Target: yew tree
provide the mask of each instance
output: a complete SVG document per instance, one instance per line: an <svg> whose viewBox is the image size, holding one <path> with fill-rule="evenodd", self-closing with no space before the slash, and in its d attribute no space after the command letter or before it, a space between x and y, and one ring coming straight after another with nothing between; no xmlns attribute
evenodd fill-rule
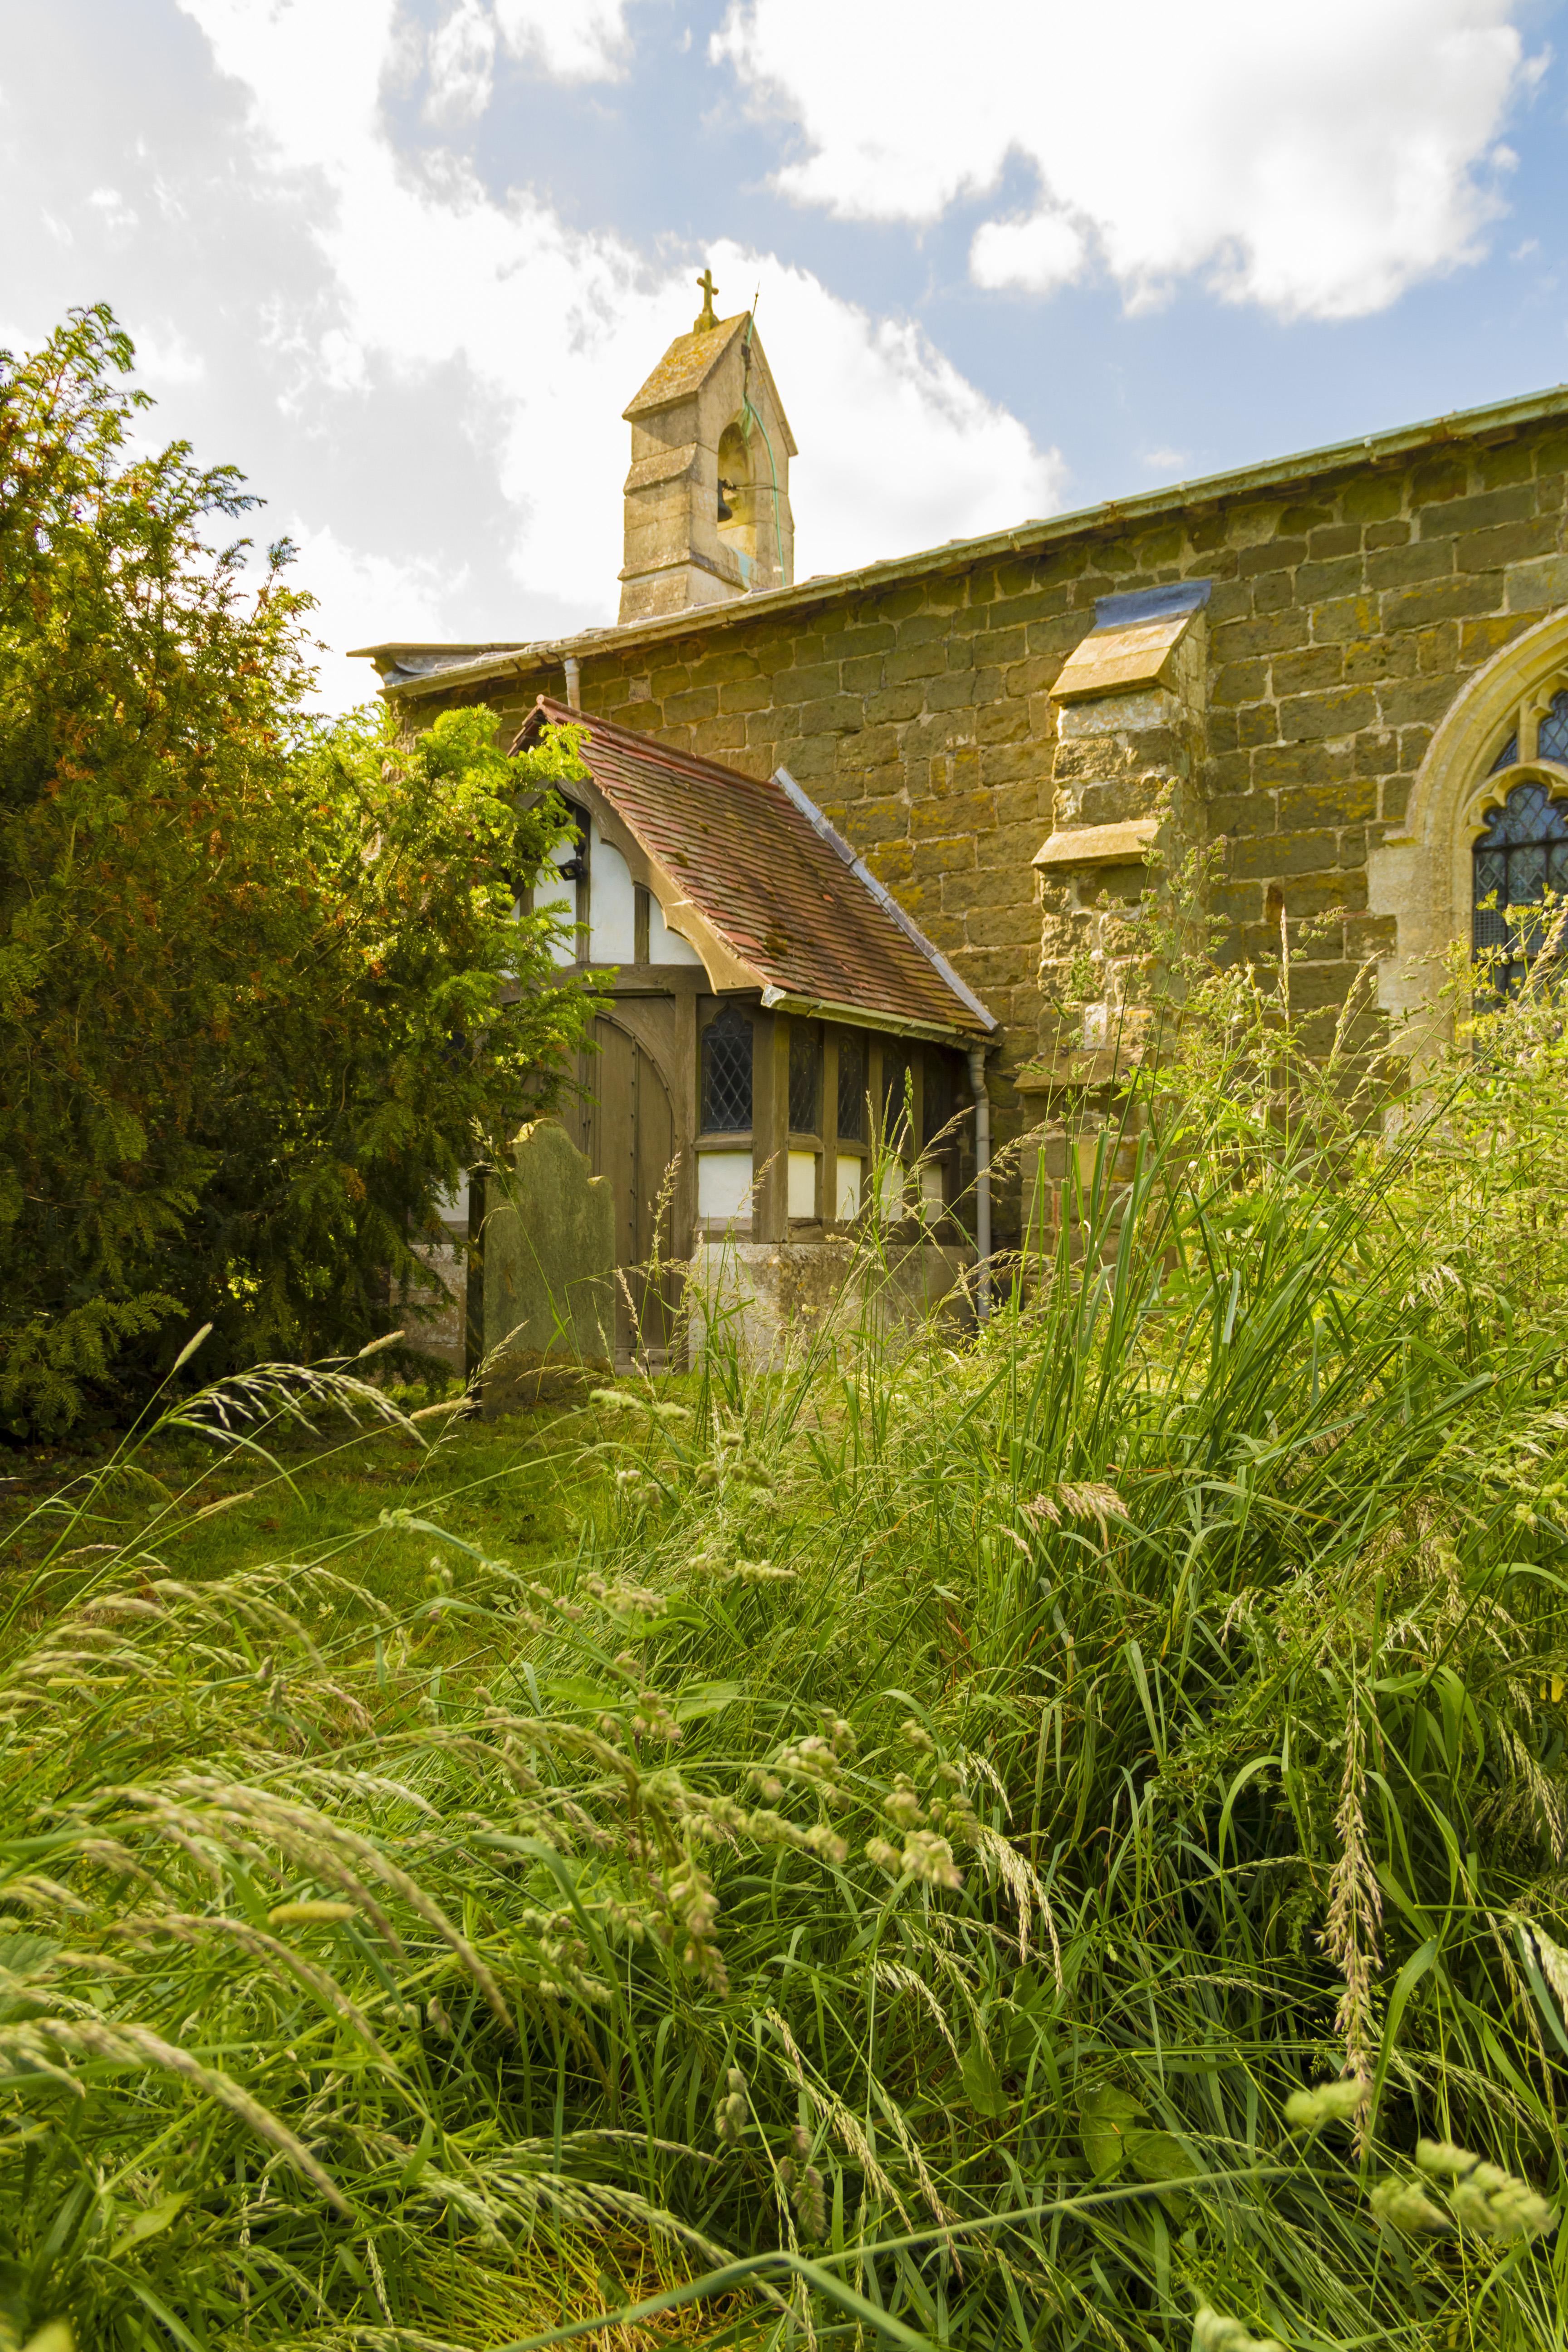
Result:
<svg viewBox="0 0 1568 2352"><path fill-rule="evenodd" d="M213 1323L200 1370L357 1348L383 1331L443 1192L556 1095L592 1006L580 983L553 961L552 919L516 915L513 901L567 826L553 784L578 772L569 735L516 760L498 749L492 713L461 709L407 741L374 709L330 724L305 715L312 683L310 598L289 585L286 543L260 557L235 527L254 502L233 467L201 467L186 444L148 447L128 340L104 307L76 312L37 353L0 356L0 1433L37 1437L89 1413L132 1411L198 1324Z"/></svg>

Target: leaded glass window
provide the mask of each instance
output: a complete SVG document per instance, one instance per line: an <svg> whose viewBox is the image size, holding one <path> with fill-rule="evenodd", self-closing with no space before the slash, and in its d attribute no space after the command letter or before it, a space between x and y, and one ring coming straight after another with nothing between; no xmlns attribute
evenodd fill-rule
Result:
<svg viewBox="0 0 1568 2352"><path fill-rule="evenodd" d="M726 1005L706 1029L702 1043L702 1129L708 1133L749 1132L752 1123L752 1024L736 1003Z"/></svg>
<svg viewBox="0 0 1568 2352"><path fill-rule="evenodd" d="M1537 755L1540 760L1568 765L1568 689L1560 689L1552 698L1547 711L1542 715L1539 725Z"/></svg>
<svg viewBox="0 0 1568 2352"><path fill-rule="evenodd" d="M883 1048L882 1125L884 1144L888 1149L903 1150L909 1139L908 1106L910 1074L910 1059L908 1050L889 1045Z"/></svg>
<svg viewBox="0 0 1568 2352"><path fill-rule="evenodd" d="M865 1139L866 1093L867 1082L865 1045L862 1037L852 1033L840 1035L837 1087L837 1135L841 1140L860 1142Z"/></svg>
<svg viewBox="0 0 1568 2352"><path fill-rule="evenodd" d="M1493 761L1489 773L1497 773L1519 762L1519 737L1517 728Z"/></svg>
<svg viewBox="0 0 1568 2352"><path fill-rule="evenodd" d="M788 1122L791 1132L814 1134L818 1133L821 1093L821 1047L816 1028L800 1021L791 1021L788 1091Z"/></svg>
<svg viewBox="0 0 1568 2352"><path fill-rule="evenodd" d="M924 1145L931 1144L947 1129L953 1116L953 1076L952 1065L946 1055L936 1049L927 1051L922 1097L921 1140Z"/></svg>
<svg viewBox="0 0 1568 2352"><path fill-rule="evenodd" d="M1488 811L1486 827L1473 847L1473 940L1476 952L1503 950L1489 963L1493 984L1502 992L1516 993L1544 945L1550 919L1544 908L1548 895L1568 897L1568 806L1552 799L1547 785L1531 780L1515 785L1501 804ZM1543 910L1532 918L1526 910L1532 908Z"/></svg>

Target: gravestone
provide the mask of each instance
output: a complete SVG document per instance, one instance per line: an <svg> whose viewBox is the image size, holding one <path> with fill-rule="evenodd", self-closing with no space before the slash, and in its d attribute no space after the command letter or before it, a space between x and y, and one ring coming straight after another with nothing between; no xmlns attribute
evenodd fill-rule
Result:
<svg viewBox="0 0 1568 2352"><path fill-rule="evenodd" d="M581 1393L594 1376L612 1376L616 1322L615 1205L610 1182L592 1175L589 1161L555 1121L542 1118L522 1128L515 1139L511 1167L487 1178L482 1253L484 1360L479 1381L481 1409L488 1419L541 1402L563 1402Z"/></svg>

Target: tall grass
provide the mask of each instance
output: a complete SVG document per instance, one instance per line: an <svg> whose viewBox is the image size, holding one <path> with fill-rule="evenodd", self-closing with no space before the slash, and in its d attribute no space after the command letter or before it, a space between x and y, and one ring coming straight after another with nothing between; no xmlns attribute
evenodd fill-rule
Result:
<svg viewBox="0 0 1568 2352"><path fill-rule="evenodd" d="M144 1545L10 1652L2 1681L0 2344L66 2317L82 2347L498 2347L587 2327L605 2340L1072 2347L1562 2347L1561 2104L1568 2051L1563 1138L1565 1050L1548 1006L1513 1006L1408 1095L1396 1125L1373 1118L1352 1017L1323 1063L1300 1056L1284 985L1232 973L1189 1003L1174 1063L1136 1089L1030 1271L972 1344L864 1325L808 1337L784 1369L752 1379L716 1344L694 1381L616 1390L598 1405L599 1507L574 1551L536 1581L408 1513L431 1549L428 1598L401 1617L309 1559L193 1586ZM430 1668L428 1629L460 1616L468 1662ZM247 1410L234 1390L184 1409L209 1427Z"/></svg>

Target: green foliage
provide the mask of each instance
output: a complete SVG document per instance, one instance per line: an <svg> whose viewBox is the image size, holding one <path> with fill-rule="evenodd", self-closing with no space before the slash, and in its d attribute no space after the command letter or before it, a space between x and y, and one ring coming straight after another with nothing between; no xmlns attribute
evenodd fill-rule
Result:
<svg viewBox="0 0 1568 2352"><path fill-rule="evenodd" d="M564 820L549 787L576 772L567 740L509 762L483 709L453 713L405 747L384 717L363 713L326 728L300 715L310 680L306 598L285 584L286 545L272 549L258 592L247 591L245 541L215 549L208 533L251 505L233 468L200 469L183 443L147 456L138 442L130 343L100 310L76 314L38 354L0 360L0 1427L33 1434L67 1425L87 1405L133 1402L195 1320L212 1322L211 1367L354 1346L388 1325L388 1279L405 1272L439 1192L549 1096L585 1016L582 990L554 974L546 919L510 919L514 887L531 879Z"/></svg>
<svg viewBox="0 0 1568 2352"><path fill-rule="evenodd" d="M1559 1037L1529 1005L1497 1018L1484 1054L1434 1070L1388 1136L1348 1066L1292 1058L1283 992L1243 973L1193 992L1177 1059L1131 1098L1032 1284L973 1346L836 1329L755 1381L721 1351L684 1391L603 1392L584 1530L542 1570L449 1535L416 1504L362 1538L429 1544L427 1598L400 1613L361 1591L344 1542L196 1586L172 1570L158 1528L97 1556L98 1497L138 1474L131 1453L48 1509L50 1557L14 1593L0 1711L0 1904L10 1916L0 2028L0 2305L17 2340L60 2315L92 2346L518 2347L631 2306L647 2335L977 2347L1548 2352L1568 2319L1557 2252L1568 2057L1568 1439L1549 1277L1565 1165ZM180 1423L259 1444L308 1378L277 1370L182 1407ZM317 1382L363 1414L392 1408L340 1372Z"/></svg>

